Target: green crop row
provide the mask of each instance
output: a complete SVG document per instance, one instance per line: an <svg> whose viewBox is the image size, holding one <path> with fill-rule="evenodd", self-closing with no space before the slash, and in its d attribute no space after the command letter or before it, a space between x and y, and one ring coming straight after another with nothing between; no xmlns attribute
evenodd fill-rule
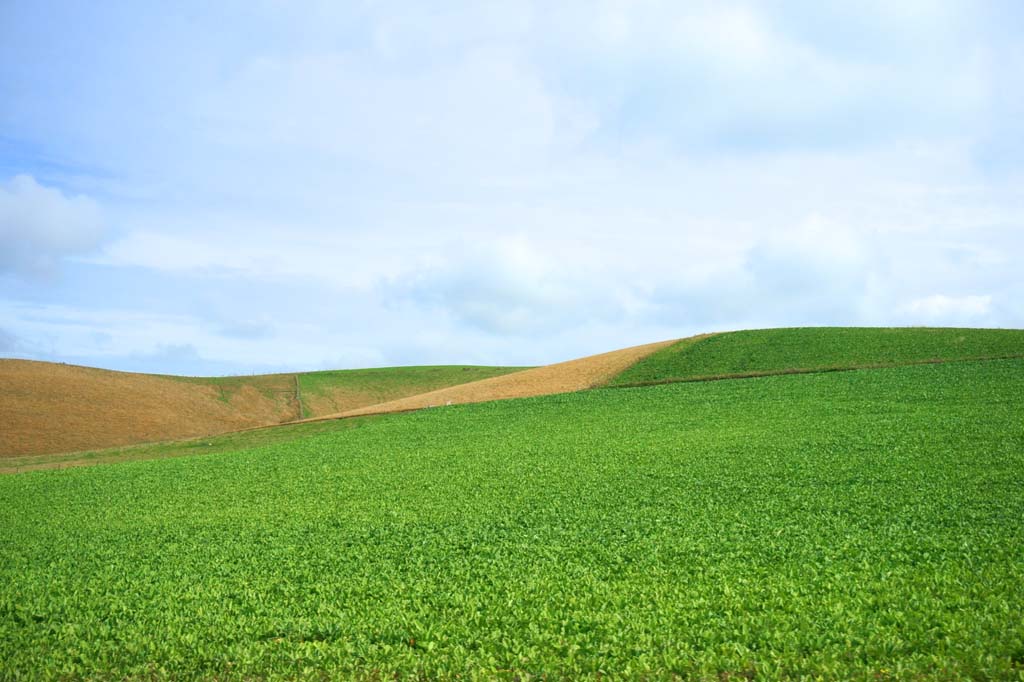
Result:
<svg viewBox="0 0 1024 682"><path fill-rule="evenodd" d="M1005 360L576 393L542 398L441 408L368 420L361 427L237 452L0 477L0 679L482 678L887 679L1022 679L1024 667L1024 360Z"/></svg>
<svg viewBox="0 0 1024 682"><path fill-rule="evenodd" d="M924 362L1024 356L1024 330L936 328L828 328L795 328L740 331L682 340L645 358L613 379L609 385L637 385L680 380L771 374L798 371L905 365Z"/></svg>

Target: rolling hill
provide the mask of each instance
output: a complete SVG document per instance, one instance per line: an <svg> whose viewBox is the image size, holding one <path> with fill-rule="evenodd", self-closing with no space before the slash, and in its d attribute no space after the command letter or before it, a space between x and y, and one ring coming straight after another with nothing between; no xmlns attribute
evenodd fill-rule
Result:
<svg viewBox="0 0 1024 682"><path fill-rule="evenodd" d="M959 349L941 356L935 346L914 347L918 332L901 336L901 353L879 352L880 332L811 330L788 346L770 331L738 335L743 347L683 364L650 355L667 372L654 381L771 371L782 375L584 391L277 427L230 436L241 440L212 454L0 477L0 538L0 678L31 672L42 677L237 679L535 679L1019 679L1024 668L1024 359L963 360L969 353L1018 354L1014 333L957 331ZM896 362L899 366L842 372L812 371Z"/></svg>
<svg viewBox="0 0 1024 682"><path fill-rule="evenodd" d="M1024 357L1024 330L936 328L855 328L825 327L821 328L790 328L744 331L703 335L681 340L633 364L608 382L610 386L635 385L677 381L751 377L764 375L893 366L960 360Z"/></svg>
<svg viewBox="0 0 1024 682"><path fill-rule="evenodd" d="M0 360L0 409L6 428L0 431L0 456L9 459L3 471L203 451L212 446L209 437L250 428L311 420L329 420L461 404L547 395L604 387L624 387L683 381L709 380L1024 356L1024 330L932 328L791 328L709 334L643 345L536 368L457 366L405 367L246 376L197 378L125 373L31 361ZM236 444L276 441L277 436L262 435L227 439ZM76 457L46 457L41 455L70 452L84 453ZM163 443L151 448L129 447L152 442ZM124 452L103 452L103 448L120 447ZM188 438L203 438L202 443L186 443Z"/></svg>
<svg viewBox="0 0 1024 682"><path fill-rule="evenodd" d="M549 395L590 389L602 384L651 354L675 342L671 340L627 348L560 363L525 370L505 375L445 388L391 401L369 405L322 417L329 419L334 418L407 411L432 407Z"/></svg>
<svg viewBox="0 0 1024 682"><path fill-rule="evenodd" d="M77 451L211 435L253 427L270 425L385 401L461 383L518 371L523 368L462 366L408 367L227 377L181 377L120 372L46 362L0 359L0 458Z"/></svg>

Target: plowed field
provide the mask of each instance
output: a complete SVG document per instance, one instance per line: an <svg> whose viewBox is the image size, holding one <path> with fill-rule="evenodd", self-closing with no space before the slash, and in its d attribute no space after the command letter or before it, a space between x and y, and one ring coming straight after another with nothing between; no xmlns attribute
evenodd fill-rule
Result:
<svg viewBox="0 0 1024 682"><path fill-rule="evenodd" d="M0 360L0 457L27 456L80 451L215 435L247 428L279 424L303 417L315 417L406 397L452 385L517 371L518 367L447 366L401 367L221 377L178 377L118 372L70 365L20 360Z"/></svg>
<svg viewBox="0 0 1024 682"><path fill-rule="evenodd" d="M219 433L255 426L274 424L294 418L298 412L293 393L289 394L287 375L280 375L281 389L275 392L271 374L260 381L226 389L217 386L152 375L116 372L70 365L20 360L0 360L0 457L86 450L143 442L186 438Z"/></svg>

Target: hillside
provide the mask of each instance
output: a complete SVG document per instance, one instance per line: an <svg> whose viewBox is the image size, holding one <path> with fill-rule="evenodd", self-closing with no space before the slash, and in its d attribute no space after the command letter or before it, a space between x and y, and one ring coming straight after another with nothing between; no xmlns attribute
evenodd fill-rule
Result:
<svg viewBox="0 0 1024 682"><path fill-rule="evenodd" d="M350 410L326 418L332 418L406 411L432 407L540 396L584 390L601 385L651 354L675 342L670 340L632 347L522 371L502 376L445 388L400 399Z"/></svg>
<svg viewBox="0 0 1024 682"><path fill-rule="evenodd" d="M797 328L709 334L634 347L537 368L457 366L404 367L231 377L195 378L129 374L46 363L0 360L0 413L8 427L0 431L0 455L9 459L2 472L72 464L185 454L220 447L207 441L160 442L210 436L245 428L310 420L401 412L423 408L563 393L604 386L616 387L685 381L986 358L1024 356L1024 330L924 328ZM236 448L250 442L280 442L284 435L230 438ZM150 448L138 448L136 444L162 442ZM73 453L78 455L45 456L49 453Z"/></svg>
<svg viewBox="0 0 1024 682"><path fill-rule="evenodd" d="M634 364L610 381L609 385L635 385L670 381L719 378L864 367L893 366L939 361L1015 357L1024 356L1024 330L937 328L849 328L827 327L754 330L705 335L682 340Z"/></svg>
<svg viewBox="0 0 1024 682"><path fill-rule="evenodd" d="M0 359L0 457L77 451L210 435L252 427L270 425L385 401L459 383L515 372L522 368L461 366L411 367L226 377L179 377L120 372L46 362Z"/></svg>
<svg viewBox="0 0 1024 682"><path fill-rule="evenodd" d="M303 417L318 417L394 400L443 388L515 373L529 368L519 367L462 366L416 366L406 367L311 372L298 374L303 406Z"/></svg>
<svg viewBox="0 0 1024 682"><path fill-rule="evenodd" d="M0 538L0 678L23 672L62 677L225 679L355 678L758 679L1018 679L1024 666L1024 507L1024 360L996 360L571 393L374 417L354 428L226 453L0 477Z"/></svg>

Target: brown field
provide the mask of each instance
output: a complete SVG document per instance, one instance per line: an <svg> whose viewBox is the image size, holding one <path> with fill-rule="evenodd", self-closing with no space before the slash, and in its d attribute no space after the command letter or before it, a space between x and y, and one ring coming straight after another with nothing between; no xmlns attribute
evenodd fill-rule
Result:
<svg viewBox="0 0 1024 682"><path fill-rule="evenodd" d="M441 389L401 399L363 407L319 418L325 419L414 410L429 407L556 394L588 389L601 385L628 367L654 352L675 342L674 339L614 351L560 363L525 370L505 375Z"/></svg>
<svg viewBox="0 0 1024 682"><path fill-rule="evenodd" d="M334 372L292 373L220 377L181 377L119 372L78 366L33 361L0 359L0 458L68 453L208 436L295 421L304 416L315 417L384 402L515 369L487 367L464 367L454 372L452 367L387 368Z"/></svg>
<svg viewBox="0 0 1024 682"><path fill-rule="evenodd" d="M294 419L298 413L294 397L294 380L288 375L271 375L222 380L222 385L162 376L119 372L44 362L0 359L0 457L87 450L152 441L186 438L221 433L256 426L275 424Z"/></svg>

